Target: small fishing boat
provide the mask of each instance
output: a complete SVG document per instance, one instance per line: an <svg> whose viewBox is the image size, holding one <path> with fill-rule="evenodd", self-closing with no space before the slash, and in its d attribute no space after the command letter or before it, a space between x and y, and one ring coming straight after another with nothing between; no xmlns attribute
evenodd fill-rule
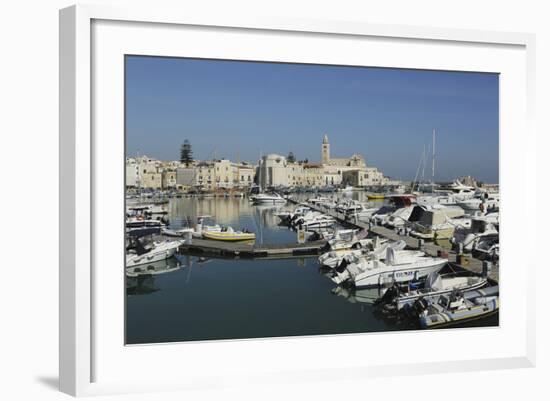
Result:
<svg viewBox="0 0 550 401"><path fill-rule="evenodd" d="M206 239L222 241L229 241L233 242L240 241L248 241L255 240L255 233L251 232L243 231L235 231L230 227L224 228L220 231L203 231L202 236Z"/></svg>
<svg viewBox="0 0 550 401"><path fill-rule="evenodd" d="M450 325L467 320L471 320L476 319L490 315L498 311L499 307L498 285L481 290L467 292L463 293L459 292L454 292L448 295L440 295L435 302L431 303L425 300L422 303L423 309L419 314L419 323L422 328L430 328Z"/></svg>
<svg viewBox="0 0 550 401"><path fill-rule="evenodd" d="M368 200L382 200L385 198L385 194L381 193L368 193L367 196Z"/></svg>
<svg viewBox="0 0 550 401"><path fill-rule="evenodd" d="M457 291L470 291L480 289L487 285L487 278L473 275L459 275L453 272L445 274L434 272L427 276L424 286L422 288L410 289L404 292L400 292L397 286L392 287L393 289L386 292L384 298L391 299L385 305L386 310L395 310L399 311L404 309L411 308L417 300L421 298L432 302L442 295L447 295Z"/></svg>

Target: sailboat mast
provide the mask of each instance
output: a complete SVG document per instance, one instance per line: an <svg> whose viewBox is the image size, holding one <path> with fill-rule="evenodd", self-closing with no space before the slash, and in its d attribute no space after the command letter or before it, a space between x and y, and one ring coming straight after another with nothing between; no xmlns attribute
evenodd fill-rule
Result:
<svg viewBox="0 0 550 401"><path fill-rule="evenodd" d="M435 183L435 137L436 131L437 130L433 129L432 142L432 187Z"/></svg>

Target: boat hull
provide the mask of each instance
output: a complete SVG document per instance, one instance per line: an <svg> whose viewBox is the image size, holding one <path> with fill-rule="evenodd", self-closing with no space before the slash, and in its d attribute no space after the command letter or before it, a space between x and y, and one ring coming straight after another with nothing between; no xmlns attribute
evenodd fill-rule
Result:
<svg viewBox="0 0 550 401"><path fill-rule="evenodd" d="M203 238L213 240L231 242L248 241L255 240L255 233L238 233L216 232L210 232L206 231L208 232L203 232Z"/></svg>
<svg viewBox="0 0 550 401"><path fill-rule="evenodd" d="M150 254L145 254L138 256L133 255L127 258L126 263L126 267L129 268L133 267L161 261L167 259L171 257L175 254L177 247L172 247L174 248L164 250L159 252L154 252Z"/></svg>
<svg viewBox="0 0 550 401"><path fill-rule="evenodd" d="M421 266L388 266L381 271L376 272L375 269L361 273L352 278L354 286L357 288L373 287L380 286L385 284L406 282L420 279L425 277L432 273L440 270L447 262L446 260L442 260L439 262Z"/></svg>
<svg viewBox="0 0 550 401"><path fill-rule="evenodd" d="M437 291L434 291L426 293L421 293L413 295L399 297L396 302L397 310L401 310L412 306L416 300L420 298L424 298L425 300L432 301L436 299L442 295L447 295L451 293L457 289L454 288ZM487 280L480 280L472 285L463 287L458 290L462 291L471 291L480 289L486 285L487 285Z"/></svg>
<svg viewBox="0 0 550 401"><path fill-rule="evenodd" d="M468 320L477 319L491 315L499 310L499 300L498 296L490 297L491 298L487 302L467 308L453 311L447 310L436 313L424 315L420 317L419 321L422 328L429 328L445 326Z"/></svg>

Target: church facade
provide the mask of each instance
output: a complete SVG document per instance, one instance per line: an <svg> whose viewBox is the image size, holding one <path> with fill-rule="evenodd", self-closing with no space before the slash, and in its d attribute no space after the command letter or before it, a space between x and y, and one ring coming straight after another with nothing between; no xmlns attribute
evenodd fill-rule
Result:
<svg viewBox="0 0 550 401"><path fill-rule="evenodd" d="M309 186L319 188L329 186L352 185L358 187L376 185L383 185L389 181L376 167L368 167L363 156L359 154L355 154L348 158L332 158L328 136L324 135L321 146L321 159L319 163L290 162L283 156L275 154L269 154L261 158L258 170L258 182L263 189L276 186L291 187Z"/></svg>

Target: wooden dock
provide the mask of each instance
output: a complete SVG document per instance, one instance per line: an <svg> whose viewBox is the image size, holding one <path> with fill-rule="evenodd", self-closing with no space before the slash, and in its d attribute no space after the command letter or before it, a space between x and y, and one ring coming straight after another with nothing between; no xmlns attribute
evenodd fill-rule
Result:
<svg viewBox="0 0 550 401"><path fill-rule="evenodd" d="M199 239L192 239L191 241L182 245L178 249L179 253L190 254L200 254L227 257L252 258L281 258L298 257L320 255L322 248L326 245L326 241L314 241L301 244L297 243L289 244L250 244L234 242L228 242Z"/></svg>
<svg viewBox="0 0 550 401"><path fill-rule="evenodd" d="M356 219L347 219L344 214L336 212L335 210L308 205L312 209L331 216L340 222L342 225L355 227L359 229L367 229L376 235L395 241L404 241L408 248L421 250L431 256L438 256L443 257L443 254L451 262L466 270L476 273L481 274L483 270L483 261L472 257L471 255L462 255L462 258L455 252L432 242L423 242L416 238L409 236L397 234L394 230L381 226L374 226ZM499 279L499 273L498 266L493 264L491 270L488 275L489 278L498 283ZM300 203L293 199L287 199L294 204Z"/></svg>

